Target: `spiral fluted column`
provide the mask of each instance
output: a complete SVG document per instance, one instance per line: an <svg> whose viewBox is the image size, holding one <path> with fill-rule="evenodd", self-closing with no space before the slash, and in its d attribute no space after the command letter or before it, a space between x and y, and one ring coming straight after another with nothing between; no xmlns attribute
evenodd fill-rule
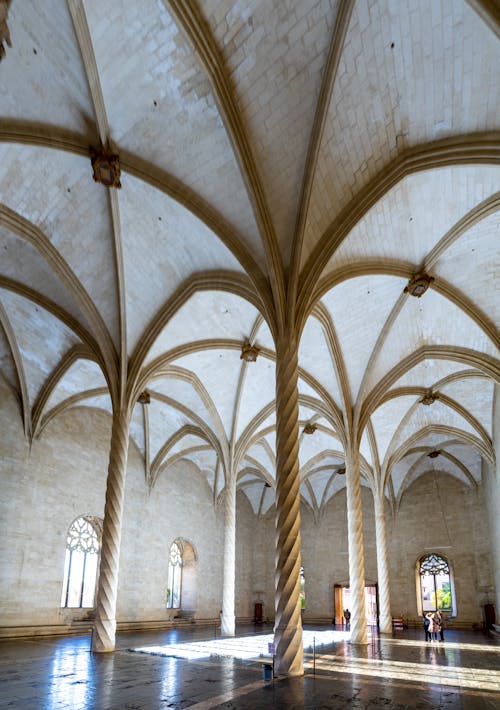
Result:
<svg viewBox="0 0 500 710"><path fill-rule="evenodd" d="M115 647L116 615L116 604L124 494L128 451L129 419L124 411L114 412L111 439L111 446L109 460L101 550L100 568L95 621L92 636L91 651L96 652L104 652L113 651Z"/></svg>
<svg viewBox="0 0 500 710"><path fill-rule="evenodd" d="M276 489L276 525L277 531L275 617L275 642L276 654L275 671L281 675L295 676L303 674L303 659L302 628L300 598L300 567L301 563L300 512L298 441L298 357L297 344L294 338L282 337L277 343L276 380L277 456Z"/></svg>
<svg viewBox="0 0 500 710"><path fill-rule="evenodd" d="M357 451L347 452L346 459L347 514L348 530L349 572L349 583L351 594L351 618L350 622L351 642L361 644L367 644L365 600L364 553L363 540L362 515L361 483L360 478L359 456Z"/></svg>
<svg viewBox="0 0 500 710"><path fill-rule="evenodd" d="M381 633L392 633L392 622L390 598L390 587L386 530L385 501L383 494L376 491L374 496L375 514L376 545L377 559L378 586L379 602L379 629Z"/></svg>
<svg viewBox="0 0 500 710"><path fill-rule="evenodd" d="M236 477L231 475L226 482L226 487L224 497L224 546L223 595L221 629L222 636L235 636L235 560L236 538Z"/></svg>

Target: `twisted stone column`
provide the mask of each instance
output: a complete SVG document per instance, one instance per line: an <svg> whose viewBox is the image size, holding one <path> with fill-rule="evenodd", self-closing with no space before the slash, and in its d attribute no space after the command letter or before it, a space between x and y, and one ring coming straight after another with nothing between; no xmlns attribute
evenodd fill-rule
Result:
<svg viewBox="0 0 500 710"><path fill-rule="evenodd" d="M298 441L298 357L297 343L294 338L282 337L277 344L276 380L277 456L276 491L276 517L277 539L276 562L275 625L276 670L278 674L292 676L303 675L303 655L301 609L300 604L300 511Z"/></svg>
<svg viewBox="0 0 500 710"><path fill-rule="evenodd" d="M390 598L390 589L387 545L386 530L385 501L383 493L376 491L374 496L375 512L376 545L377 557L378 584L379 602L379 629L381 633L392 633L392 622Z"/></svg>
<svg viewBox="0 0 500 710"><path fill-rule="evenodd" d="M351 594L351 619L350 623L351 637L351 642L361 644L367 644L365 600L364 553L363 540L361 486L360 478L359 455L357 451L346 452L347 519L348 525L349 573L349 583Z"/></svg>
<svg viewBox="0 0 500 710"><path fill-rule="evenodd" d="M231 473L226 483L226 488L224 496L224 560L223 583L223 595L221 629L222 636L235 636L235 560L236 538L236 476Z"/></svg>
<svg viewBox="0 0 500 710"><path fill-rule="evenodd" d="M104 652L113 651L115 647L116 615L116 605L122 520L124 497L124 491L128 450L129 420L125 411L114 412L111 438L102 539L96 615L92 636L91 651L96 652Z"/></svg>

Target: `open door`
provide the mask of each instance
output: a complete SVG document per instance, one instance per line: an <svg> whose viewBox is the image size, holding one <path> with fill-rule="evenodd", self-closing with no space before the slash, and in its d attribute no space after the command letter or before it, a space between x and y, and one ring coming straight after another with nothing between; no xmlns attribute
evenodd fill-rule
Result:
<svg viewBox="0 0 500 710"><path fill-rule="evenodd" d="M342 625L344 621L343 616L343 593L342 595L343 587L339 584L334 584L334 616L333 623L336 625Z"/></svg>
<svg viewBox="0 0 500 710"><path fill-rule="evenodd" d="M351 605L350 601L351 595L348 584L334 584L334 623L341 625L345 623L343 616L343 612L346 608L351 609ZM369 583L365 585L365 599L366 621L367 625L374 626L378 625L378 585L375 583Z"/></svg>

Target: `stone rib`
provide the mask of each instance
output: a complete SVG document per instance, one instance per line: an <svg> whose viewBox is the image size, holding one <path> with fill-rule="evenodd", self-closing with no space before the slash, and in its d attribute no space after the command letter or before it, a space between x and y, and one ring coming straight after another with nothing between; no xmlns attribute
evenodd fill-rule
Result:
<svg viewBox="0 0 500 710"><path fill-rule="evenodd" d="M298 354L295 339L283 336L277 344L276 381L277 449L276 523L277 533L276 568L275 622L276 670L279 675L303 675L302 626L300 604L300 512L298 442Z"/></svg>
<svg viewBox="0 0 500 710"><path fill-rule="evenodd" d="M105 509L102 538L99 582L97 595L96 616L92 636L91 651L96 652L104 652L113 651L115 646L116 616L116 603L118 582L119 560L123 511L125 479L127 466L129 423L128 418L124 412L118 412L114 414L111 438L111 446L108 469Z"/></svg>

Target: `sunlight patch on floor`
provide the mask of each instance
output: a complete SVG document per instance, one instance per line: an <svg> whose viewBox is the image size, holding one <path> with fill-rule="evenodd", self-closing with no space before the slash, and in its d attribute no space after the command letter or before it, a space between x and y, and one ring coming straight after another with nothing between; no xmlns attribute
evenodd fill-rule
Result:
<svg viewBox="0 0 500 710"><path fill-rule="evenodd" d="M387 644L401 646L412 646L421 647L429 649L444 648L472 651L478 651L490 653L500 653L500 646L480 644L456 642L451 642L447 641L443 642L427 642L424 640L400 639L383 638L384 644Z"/></svg>
<svg viewBox="0 0 500 710"><path fill-rule="evenodd" d="M428 663L420 663L375 659L351 658L347 659L330 655L322 655L316 658L315 670L339 673L343 673L392 680L404 680L432 684L498 691L500 687L500 671L476 668L466 668L458 666L447 666ZM308 671L314 666L311 662L306 662L305 667Z"/></svg>
<svg viewBox="0 0 500 710"><path fill-rule="evenodd" d="M232 657L245 660L261 657L272 657L268 646L275 641L273 634L258 635L233 638L223 638L206 641L196 641L179 644L170 644L158 646L147 646L128 649L131 651L155 655L170 656L191 660L206 658L212 656L221 656ZM315 643L317 649L322 646L350 639L350 632L343 631L327 630L325 631L303 631L303 641L304 649L312 648Z"/></svg>

